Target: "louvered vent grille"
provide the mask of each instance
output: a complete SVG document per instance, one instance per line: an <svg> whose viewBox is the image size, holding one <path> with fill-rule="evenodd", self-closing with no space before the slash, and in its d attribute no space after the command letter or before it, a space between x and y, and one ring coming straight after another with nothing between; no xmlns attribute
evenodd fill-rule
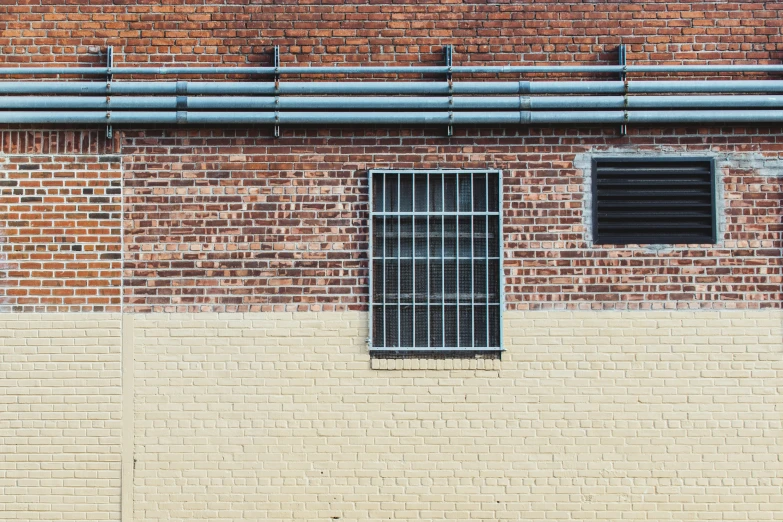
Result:
<svg viewBox="0 0 783 522"><path fill-rule="evenodd" d="M372 197L372 267L371 271L372 349L386 351L483 351L500 349L501 282L501 235L499 201L499 172L443 171L372 171L371 175Z"/></svg>
<svg viewBox="0 0 783 522"><path fill-rule="evenodd" d="M664 244L715 243L714 170L712 160L683 158L650 160L619 158L594 159L593 168L593 220L594 242L598 244Z"/></svg>

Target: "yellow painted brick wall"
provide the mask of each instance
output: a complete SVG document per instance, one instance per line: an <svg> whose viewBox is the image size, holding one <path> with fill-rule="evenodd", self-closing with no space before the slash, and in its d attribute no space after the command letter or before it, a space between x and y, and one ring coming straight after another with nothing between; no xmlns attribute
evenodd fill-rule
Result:
<svg viewBox="0 0 783 522"><path fill-rule="evenodd" d="M373 367L365 345L367 316L360 313L243 314L155 314L134 316L135 469L133 494L135 520L444 520L779 520L783 507L783 315L780 311L686 312L509 312L505 317L506 352L501 363L444 362L414 370L412 361Z"/></svg>
<svg viewBox="0 0 783 522"><path fill-rule="evenodd" d="M86 521L120 520L120 475L121 357L120 316L116 314L7 314L0 315L0 520L63 520Z"/></svg>

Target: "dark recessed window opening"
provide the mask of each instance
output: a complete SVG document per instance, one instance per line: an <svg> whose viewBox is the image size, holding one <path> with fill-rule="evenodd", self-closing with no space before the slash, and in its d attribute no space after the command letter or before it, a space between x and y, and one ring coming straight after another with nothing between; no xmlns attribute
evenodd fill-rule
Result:
<svg viewBox="0 0 783 522"><path fill-rule="evenodd" d="M372 322L371 350L376 351L457 351L464 352L497 351L501 349L501 266L500 173L496 171L371 171L372 257L370 274Z"/></svg>
<svg viewBox="0 0 783 522"><path fill-rule="evenodd" d="M714 162L711 158L594 158L592 168L593 238L595 244L711 244L716 242L715 176Z"/></svg>

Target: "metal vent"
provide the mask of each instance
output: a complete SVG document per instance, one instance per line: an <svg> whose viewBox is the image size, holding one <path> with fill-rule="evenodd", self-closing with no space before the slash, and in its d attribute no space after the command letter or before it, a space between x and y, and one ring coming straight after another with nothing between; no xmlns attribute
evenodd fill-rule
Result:
<svg viewBox="0 0 783 522"><path fill-rule="evenodd" d="M372 315L372 350L393 351L411 350L422 351L499 351L501 346L501 269L500 172L494 171L370 171L372 228L371 239L372 259L370 275Z"/></svg>
<svg viewBox="0 0 783 522"><path fill-rule="evenodd" d="M715 209L714 164L711 159L698 158L646 159L616 158L598 158L593 160L593 234L595 244L659 244L716 243Z"/></svg>

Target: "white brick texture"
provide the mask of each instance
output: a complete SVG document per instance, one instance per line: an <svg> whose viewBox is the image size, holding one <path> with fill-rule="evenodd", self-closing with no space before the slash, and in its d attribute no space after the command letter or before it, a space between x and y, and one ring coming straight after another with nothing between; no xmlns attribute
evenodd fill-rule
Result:
<svg viewBox="0 0 783 522"><path fill-rule="evenodd" d="M31 314L0 314L0 520L58 520L90 521L119 520L120 478L121 362L120 314Z"/></svg>
<svg viewBox="0 0 783 522"><path fill-rule="evenodd" d="M134 315L135 467L134 471L134 520L647 520L783 520L783 314L779 311L707 312L681 310L662 312L508 312L505 319L506 352L499 363L470 364L445 361L372 364L365 345L367 318L363 313L184 314Z"/></svg>

